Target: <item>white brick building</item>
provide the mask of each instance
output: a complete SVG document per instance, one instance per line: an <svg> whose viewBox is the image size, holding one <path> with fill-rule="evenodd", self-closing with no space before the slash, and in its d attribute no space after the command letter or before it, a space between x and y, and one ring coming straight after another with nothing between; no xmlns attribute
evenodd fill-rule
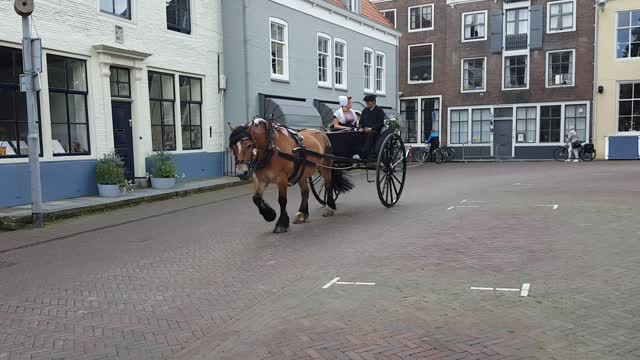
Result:
<svg viewBox="0 0 640 360"><path fill-rule="evenodd" d="M220 60L222 56L221 0L36 0L33 18L37 34L42 40L45 51L39 106L41 124L42 172L43 194L45 201L96 193L94 175L95 160L105 153L116 149L130 164L130 177L144 178L146 174L146 160L153 150L164 148L174 152L179 171L191 179L219 176L223 170L223 91L219 89ZM21 18L13 12L13 0L0 0L0 96L0 158L0 208L30 202L26 145L26 119L23 95L17 89L17 77L21 70Z"/></svg>

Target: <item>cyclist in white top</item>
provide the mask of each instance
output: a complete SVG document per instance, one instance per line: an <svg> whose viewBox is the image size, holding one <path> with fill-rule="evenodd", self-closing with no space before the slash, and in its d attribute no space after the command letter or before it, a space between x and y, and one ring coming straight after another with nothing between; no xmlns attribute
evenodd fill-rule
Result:
<svg viewBox="0 0 640 360"><path fill-rule="evenodd" d="M352 104L351 97L341 96L338 98L341 108L335 111L333 119L333 128L337 130L348 129L352 129L356 128L357 124L357 118L356 114L352 109Z"/></svg>

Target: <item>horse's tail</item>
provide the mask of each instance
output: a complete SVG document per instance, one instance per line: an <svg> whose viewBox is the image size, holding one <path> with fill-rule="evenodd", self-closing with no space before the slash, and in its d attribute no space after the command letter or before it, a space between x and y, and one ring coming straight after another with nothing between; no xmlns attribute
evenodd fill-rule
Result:
<svg viewBox="0 0 640 360"><path fill-rule="evenodd" d="M332 187L337 193L342 194L347 192L353 189L355 185L343 170L332 169Z"/></svg>

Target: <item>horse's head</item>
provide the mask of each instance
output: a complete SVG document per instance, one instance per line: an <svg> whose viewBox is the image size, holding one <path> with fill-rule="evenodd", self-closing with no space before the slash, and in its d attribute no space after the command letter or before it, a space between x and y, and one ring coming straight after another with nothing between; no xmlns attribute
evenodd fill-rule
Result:
<svg viewBox="0 0 640 360"><path fill-rule="evenodd" d="M267 125L265 121L260 119L261 121L255 121L249 124L240 126L234 128L229 124L231 131L229 138L229 145L233 153L236 160L236 173L241 180L248 180L251 175L251 171L258 167L261 155L263 156L267 149Z"/></svg>

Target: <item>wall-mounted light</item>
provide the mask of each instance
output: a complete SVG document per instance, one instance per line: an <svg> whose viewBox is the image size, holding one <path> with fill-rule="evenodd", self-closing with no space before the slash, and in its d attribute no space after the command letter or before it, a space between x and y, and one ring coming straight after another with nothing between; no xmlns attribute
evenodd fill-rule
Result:
<svg viewBox="0 0 640 360"><path fill-rule="evenodd" d="M604 92L604 88L601 84L599 87L598 85L598 93L601 94Z"/></svg>
<svg viewBox="0 0 640 360"><path fill-rule="evenodd" d="M600 10L604 10L605 7L607 3L607 0L597 0L597 2L598 6L602 9Z"/></svg>

